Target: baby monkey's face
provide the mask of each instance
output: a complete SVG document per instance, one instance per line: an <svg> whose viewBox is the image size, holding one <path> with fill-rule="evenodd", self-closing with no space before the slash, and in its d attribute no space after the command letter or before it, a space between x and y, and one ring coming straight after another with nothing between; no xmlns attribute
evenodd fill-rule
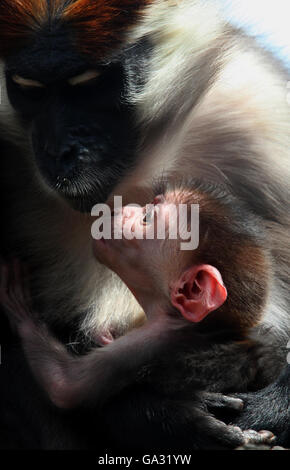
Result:
<svg viewBox="0 0 290 470"><path fill-rule="evenodd" d="M114 213L110 221L112 238L94 241L94 253L97 259L119 275L133 293L144 309L147 314L151 315L153 305L154 312L160 310L157 305L164 311L170 303L189 321L197 323L203 320L208 314L221 306L226 301L227 293L220 272L213 266L194 262L199 258L190 251L181 251L180 246L181 237L178 231L175 239L168 236L170 227L174 222L179 225L176 208L182 201L174 194L157 196L151 204L144 207L126 206ZM198 248L195 253L199 252Z"/></svg>
<svg viewBox="0 0 290 470"><path fill-rule="evenodd" d="M163 271L164 260L166 256L166 252L170 251L172 256L177 244L177 240L167 240L167 233L169 221L173 214L172 201L170 205L164 195L159 195L152 202L143 207L131 205L123 207L112 215L111 220L111 231L112 235L111 239L103 239L94 241L94 253L97 259L118 274L133 292L143 290L150 291L152 296L156 288L156 283L158 280L158 287L159 295L165 285L160 285L160 271Z"/></svg>

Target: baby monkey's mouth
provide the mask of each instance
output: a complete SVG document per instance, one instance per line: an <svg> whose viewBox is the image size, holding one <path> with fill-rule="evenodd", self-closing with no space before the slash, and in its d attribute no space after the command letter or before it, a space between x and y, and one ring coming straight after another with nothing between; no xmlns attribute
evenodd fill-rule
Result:
<svg viewBox="0 0 290 470"><path fill-rule="evenodd" d="M107 244L107 242L105 238L100 238L99 242L104 246L108 245Z"/></svg>

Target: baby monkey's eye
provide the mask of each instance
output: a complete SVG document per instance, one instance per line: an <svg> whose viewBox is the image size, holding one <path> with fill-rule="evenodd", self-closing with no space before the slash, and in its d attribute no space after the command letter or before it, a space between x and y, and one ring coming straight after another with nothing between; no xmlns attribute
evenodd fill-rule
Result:
<svg viewBox="0 0 290 470"><path fill-rule="evenodd" d="M143 215L142 223L145 225L151 223L153 219L154 211L154 207L150 208L150 210L146 211L144 217Z"/></svg>

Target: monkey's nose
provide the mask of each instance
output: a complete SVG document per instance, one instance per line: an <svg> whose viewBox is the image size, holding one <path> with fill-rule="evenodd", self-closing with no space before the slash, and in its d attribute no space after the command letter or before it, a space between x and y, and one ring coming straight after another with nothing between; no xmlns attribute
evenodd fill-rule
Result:
<svg viewBox="0 0 290 470"><path fill-rule="evenodd" d="M78 145L64 145L60 150L58 154L58 167L61 174L63 177L70 175L75 169L81 165L89 164L90 160L90 154L88 149L82 146Z"/></svg>

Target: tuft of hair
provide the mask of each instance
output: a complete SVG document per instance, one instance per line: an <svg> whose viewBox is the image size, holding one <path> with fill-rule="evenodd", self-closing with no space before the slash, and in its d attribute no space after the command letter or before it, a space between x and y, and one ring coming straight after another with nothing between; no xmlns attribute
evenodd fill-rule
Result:
<svg viewBox="0 0 290 470"><path fill-rule="evenodd" d="M140 12L151 0L74 0L0 0L0 57L5 57L29 43L37 33L47 26L50 31L55 27L66 27L79 48L82 52L100 60L105 58L108 54L122 43L122 38L131 26L136 23Z"/></svg>
<svg viewBox="0 0 290 470"><path fill-rule="evenodd" d="M189 205L194 204L199 204L202 212L202 218L216 223L223 224L226 230L255 240L259 243L263 244L265 238L265 234L262 225L262 220L259 215L255 214L247 203L238 198L233 191L229 187L222 183L210 180L206 180L199 178L189 178L185 177L174 180L169 179L165 177L153 179L153 192L154 196L161 194L170 194L181 203Z"/></svg>
<svg viewBox="0 0 290 470"><path fill-rule="evenodd" d="M49 2L46 0L1 0L0 5L0 53L3 58L24 46L28 43L42 26L48 24L50 20L60 17L68 2L61 0L56 0Z"/></svg>

